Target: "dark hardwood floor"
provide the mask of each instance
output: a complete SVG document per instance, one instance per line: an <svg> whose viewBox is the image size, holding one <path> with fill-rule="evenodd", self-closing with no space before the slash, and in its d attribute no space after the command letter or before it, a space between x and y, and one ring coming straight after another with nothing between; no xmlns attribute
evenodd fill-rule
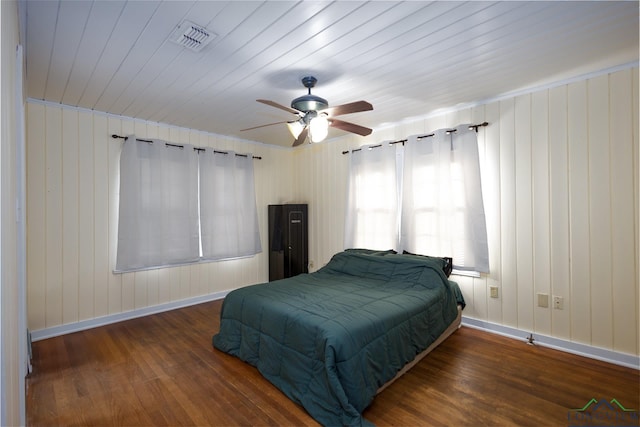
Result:
<svg viewBox="0 0 640 427"><path fill-rule="evenodd" d="M221 301L215 301L33 343L33 372L27 382L27 424L32 426L65 425L195 425L236 426L241 425L318 425L302 408L293 403L249 365L212 348L211 336L218 331ZM473 329L462 327L409 372L381 393L364 413L365 418L377 425L417 426L422 425L503 425L568 426L575 409L584 407L591 399L611 401L615 399L628 409L640 409L639 371L560 352Z"/></svg>

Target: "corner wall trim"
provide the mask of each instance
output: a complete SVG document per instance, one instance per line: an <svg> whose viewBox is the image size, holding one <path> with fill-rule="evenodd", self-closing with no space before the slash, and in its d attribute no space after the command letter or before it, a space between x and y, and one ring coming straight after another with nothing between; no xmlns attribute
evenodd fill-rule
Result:
<svg viewBox="0 0 640 427"><path fill-rule="evenodd" d="M463 325L469 327L482 330L526 342L528 336L532 333L535 340L535 344L545 347L618 365L640 370L640 357L629 354L617 352L605 349L552 337L497 324L463 316L462 321Z"/></svg>
<svg viewBox="0 0 640 427"><path fill-rule="evenodd" d="M77 332L98 327L123 321L146 316L198 304L224 298L231 290L227 290L205 295L180 300L167 303L125 312L117 313L100 317L62 325L31 331L31 338L33 342L71 333Z"/></svg>

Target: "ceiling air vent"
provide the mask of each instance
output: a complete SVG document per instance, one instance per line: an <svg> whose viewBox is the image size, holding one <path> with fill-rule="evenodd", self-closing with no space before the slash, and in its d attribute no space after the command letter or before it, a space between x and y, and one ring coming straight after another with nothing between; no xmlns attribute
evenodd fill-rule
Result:
<svg viewBox="0 0 640 427"><path fill-rule="evenodd" d="M178 26L170 37L169 40L195 52L197 52L201 50L216 37L216 34L201 26L185 20Z"/></svg>

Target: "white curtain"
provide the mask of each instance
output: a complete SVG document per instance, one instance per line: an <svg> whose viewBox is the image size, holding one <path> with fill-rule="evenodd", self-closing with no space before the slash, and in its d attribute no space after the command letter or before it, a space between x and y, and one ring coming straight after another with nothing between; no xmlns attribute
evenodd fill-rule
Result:
<svg viewBox="0 0 640 427"><path fill-rule="evenodd" d="M452 256L455 269L483 272L489 271L486 225L481 187L478 148L475 130L469 130L468 125L460 125L454 133L443 130L436 131L433 137L418 139L414 136L408 138L404 154L401 232L402 249L415 253L434 256Z"/></svg>
<svg viewBox="0 0 640 427"><path fill-rule="evenodd" d="M202 248L203 258L214 260L250 256L261 252L261 245L258 224L252 155L238 155L231 151L223 153L208 149L200 153L200 201Z"/></svg>
<svg viewBox="0 0 640 427"><path fill-rule="evenodd" d="M199 257L198 202L198 155L191 145L173 146L157 139L150 143L129 138L123 145L120 161L120 194L118 244L116 271L127 271L186 263L197 261Z"/></svg>
<svg viewBox="0 0 640 427"><path fill-rule="evenodd" d="M398 248L399 198L396 159L396 144L390 145L386 143L376 147L365 146L350 153L349 170L348 193L344 244L346 248L394 249Z"/></svg>

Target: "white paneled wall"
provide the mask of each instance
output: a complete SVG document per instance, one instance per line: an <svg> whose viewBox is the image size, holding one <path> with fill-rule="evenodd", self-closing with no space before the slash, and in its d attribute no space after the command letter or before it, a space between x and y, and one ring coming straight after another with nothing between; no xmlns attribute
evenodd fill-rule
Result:
<svg viewBox="0 0 640 427"><path fill-rule="evenodd" d="M0 219L0 388L2 399L0 406L0 425L25 425L25 381L27 357L26 352L26 334L24 322L24 296L21 282L21 266L24 258L18 254L22 246L19 224L23 221L16 202L20 202L21 180L19 176L23 171L19 153L22 146L16 141L24 134L19 120L21 107L17 105L17 91L23 89L19 86L23 79L19 76L16 49L20 43L18 7L17 2L0 2L0 25L2 37L0 45Z"/></svg>
<svg viewBox="0 0 640 427"><path fill-rule="evenodd" d="M310 259L316 269L325 264L334 253L342 249L348 159L341 152L366 144L404 138L409 135L465 123L490 122L478 132L489 243L491 273L478 278L456 276L468 304L464 316L631 355L639 354L638 211L638 69L634 68L518 96L379 131L365 138L351 136L294 150L294 196L310 204ZM563 297L563 310L537 307L537 293L554 295ZM488 286L499 286L499 299L489 298Z"/></svg>
<svg viewBox="0 0 640 427"><path fill-rule="evenodd" d="M30 330L44 329L214 293L268 280L267 235L267 205L291 200L292 194L291 151L259 144L246 143L196 131L31 101L27 106L27 127L28 319ZM112 274L116 256L119 179L119 156L122 140L111 139L110 134L128 135L133 134L141 138L158 138L173 142L253 154L263 158L255 161L256 192L263 253L251 258L121 274Z"/></svg>
<svg viewBox="0 0 640 427"><path fill-rule="evenodd" d="M309 205L311 271L319 268L343 247L344 218L348 161L342 151L465 123L490 122L478 133L489 244L491 273L477 278L456 276L468 304L463 315L475 319L632 355L639 355L638 215L638 68L632 68L376 131L368 137L350 136L293 150L246 143L201 132L29 101L27 161L28 173L28 302L29 328L37 330L218 292L268 280L266 252L254 258L115 275L111 271L115 265L118 201L118 157L121 143L109 137L113 133L254 153L264 158L256 161L256 183L263 251L267 249L267 204L300 201ZM538 307L536 293L562 296L565 305L562 310ZM498 286L500 298L490 298L488 287Z"/></svg>

